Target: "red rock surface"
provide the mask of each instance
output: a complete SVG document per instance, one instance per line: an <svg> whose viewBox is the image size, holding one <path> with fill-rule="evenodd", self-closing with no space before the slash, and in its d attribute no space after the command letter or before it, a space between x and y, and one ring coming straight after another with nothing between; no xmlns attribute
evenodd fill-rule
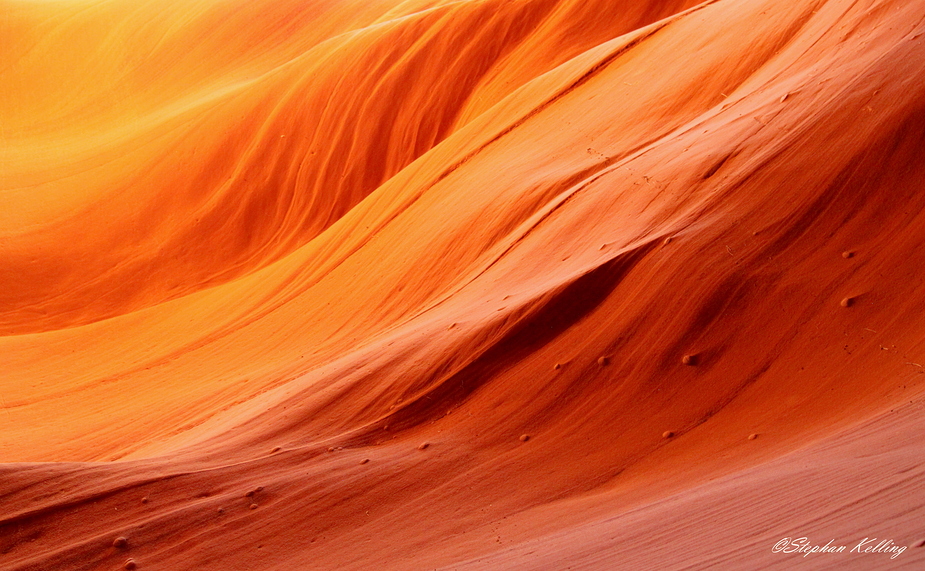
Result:
<svg viewBox="0 0 925 571"><path fill-rule="evenodd" d="M132 0L0 1L0 570L191 569L908 569L924 567L925 392L925 2L892 0L682 1L606 0ZM901 553L774 553L781 538L849 546L873 537L907 548Z"/></svg>

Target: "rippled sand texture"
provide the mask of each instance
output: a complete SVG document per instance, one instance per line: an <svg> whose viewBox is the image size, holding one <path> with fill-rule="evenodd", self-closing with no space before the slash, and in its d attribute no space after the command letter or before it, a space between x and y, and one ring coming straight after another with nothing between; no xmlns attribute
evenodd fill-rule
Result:
<svg viewBox="0 0 925 571"><path fill-rule="evenodd" d="M0 0L0 462L0 568L5 570L204 569L463 569L918 568L925 565L925 440L925 2L917 0L340 0ZM848 543L875 536L909 548L903 554L787 555L770 550L782 537Z"/></svg>

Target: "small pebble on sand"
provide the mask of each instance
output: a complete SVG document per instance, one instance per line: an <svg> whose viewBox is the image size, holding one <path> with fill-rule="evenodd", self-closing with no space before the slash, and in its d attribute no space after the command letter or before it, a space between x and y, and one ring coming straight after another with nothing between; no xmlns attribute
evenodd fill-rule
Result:
<svg viewBox="0 0 925 571"><path fill-rule="evenodd" d="M754 433L753 433L748 436L748 440L755 440L758 438L758 434Z"/></svg>
<svg viewBox="0 0 925 571"><path fill-rule="evenodd" d="M853 298L848 297L841 299L840 305L845 308L850 307L852 306L854 302Z"/></svg>
<svg viewBox="0 0 925 571"><path fill-rule="evenodd" d="M418 450L423 450L427 449L430 445L428 442L423 442L418 446Z"/></svg>
<svg viewBox="0 0 925 571"><path fill-rule="evenodd" d="M117 548L123 548L127 546L128 542L127 538L122 536L115 538L113 542L113 546Z"/></svg>
<svg viewBox="0 0 925 571"><path fill-rule="evenodd" d="M682 364L692 366L696 365L698 360L696 355L692 354L685 354L682 358Z"/></svg>
<svg viewBox="0 0 925 571"><path fill-rule="evenodd" d="M605 356L601 356L597 361L599 365L603 367L609 365L610 361L611 360L607 357Z"/></svg>
<svg viewBox="0 0 925 571"><path fill-rule="evenodd" d="M672 431L665 431L662 435L663 438L667 439L671 438L675 436L675 433Z"/></svg>
<svg viewBox="0 0 925 571"><path fill-rule="evenodd" d="M527 442L530 438L531 437L527 434L522 434L519 438L520 441L523 442Z"/></svg>

